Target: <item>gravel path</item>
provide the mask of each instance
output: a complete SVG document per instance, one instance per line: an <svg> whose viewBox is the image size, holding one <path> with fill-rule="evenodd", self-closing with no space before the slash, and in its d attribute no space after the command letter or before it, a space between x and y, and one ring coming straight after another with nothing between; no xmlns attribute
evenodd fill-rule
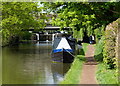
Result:
<svg viewBox="0 0 120 86"><path fill-rule="evenodd" d="M86 48L88 48L86 53L85 54L86 61L83 66L82 73L81 77L80 84L83 84L79 86L88 86L88 85L85 84L89 84L89 86L93 86L98 86L97 81L95 77L95 75L97 64L94 59L94 46L92 45L88 45L88 47ZM94 84L95 85L93 85L93 84Z"/></svg>

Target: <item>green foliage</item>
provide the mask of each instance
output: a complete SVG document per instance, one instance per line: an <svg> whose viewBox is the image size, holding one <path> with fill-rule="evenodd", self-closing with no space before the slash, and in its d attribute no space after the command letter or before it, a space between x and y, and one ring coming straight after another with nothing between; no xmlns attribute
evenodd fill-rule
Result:
<svg viewBox="0 0 120 86"><path fill-rule="evenodd" d="M27 29L31 27L37 27L35 26L39 27L39 22L36 21L35 16L36 16L38 11L41 11L37 9L37 3L29 2L2 2L3 7L2 14L3 15L2 18L2 28L5 29L9 29L14 30L15 28L13 27L16 27L16 29Z"/></svg>
<svg viewBox="0 0 120 86"><path fill-rule="evenodd" d="M118 52L116 48L119 47L116 44L118 40L116 40L118 27L118 22L119 18L118 20L113 22L114 23L109 23L111 24L107 25L106 30L104 34L101 39L96 46L95 54L95 58L99 61L102 61L103 59L103 63L99 63L98 65L97 74L97 79L100 85L101 84L116 84L116 86L117 86L118 82L118 57L116 55L117 51Z"/></svg>
<svg viewBox="0 0 120 86"><path fill-rule="evenodd" d="M5 29L1 31L2 35L2 44L6 45L7 44L9 43L9 38L10 34L8 29Z"/></svg>
<svg viewBox="0 0 120 86"><path fill-rule="evenodd" d="M32 35L32 34L27 31L25 31L21 33L21 39L24 40L30 40Z"/></svg>
<svg viewBox="0 0 120 86"><path fill-rule="evenodd" d="M106 65L105 63L99 63L97 68L96 77L98 81L98 84L100 84L100 86L104 85L103 86L105 85L103 84L109 84L107 85L113 84L116 86L117 86L118 82L118 75L116 75L116 70L114 69L110 70L112 69L108 69L107 70ZM116 84L117 85L115 85L115 84Z"/></svg>
<svg viewBox="0 0 120 86"><path fill-rule="evenodd" d="M45 7L45 9L49 9L49 12L53 12L53 13L57 14L57 17L53 18L52 23L54 25L60 26L61 28L66 27L70 27L74 30L73 31L76 35L75 37L77 36L81 36L76 38L82 38L84 33L84 32L88 32L87 33L88 36L93 35L94 35L94 30L99 28L100 30L96 30L95 33L97 36L98 39L101 34L100 34L96 32L101 31L102 28L99 27L101 27L106 25L111 22L115 20L120 16L120 12L118 8L120 7L120 3L110 2L100 2L102 3L94 2L48 2L50 3L47 2L43 3ZM80 35L76 34L76 32L75 30L80 31ZM106 16L107 14L107 18ZM97 35L98 34L100 35Z"/></svg>
<svg viewBox="0 0 120 86"><path fill-rule="evenodd" d="M84 34L84 28L81 28L79 32L78 37L82 40L83 40Z"/></svg>
<svg viewBox="0 0 120 86"><path fill-rule="evenodd" d="M21 31L24 30L32 28L35 29L40 29L38 28L43 27L45 26L45 22L44 24L43 19L37 18L38 16L38 12L42 11L41 10L41 8L37 8L38 4L37 6L37 3L33 2L2 2L2 9L3 7L2 12L2 33L3 39L2 37L3 43L3 44L8 43L10 39L9 38L13 37L11 36L16 36L20 37L21 35Z"/></svg>
<svg viewBox="0 0 120 86"><path fill-rule="evenodd" d="M89 36L93 34L93 30L92 29L93 27L89 25L87 28L87 32L88 34L87 35Z"/></svg>
<svg viewBox="0 0 120 86"><path fill-rule="evenodd" d="M78 37L78 31L77 30L73 30L73 37L76 38Z"/></svg>
<svg viewBox="0 0 120 86"><path fill-rule="evenodd" d="M117 55L116 57L117 50L116 52L117 44L116 46L117 40L116 39L117 35L117 31L118 27L116 27L118 23L118 20L114 22L113 23L108 25L105 32L105 43L103 51L104 53L103 52L104 58L105 59L103 59L106 64L107 64L108 68L110 68L110 69L118 67L117 64L118 66L117 61Z"/></svg>
<svg viewBox="0 0 120 86"><path fill-rule="evenodd" d="M104 61L107 65L108 63L108 68L114 68L115 66L114 61L115 63L115 59L113 58L116 58L116 54L115 56L116 52L115 54L116 42L116 33L115 35L114 30L107 30L106 33L105 41L104 50L104 54L103 52L104 57Z"/></svg>
<svg viewBox="0 0 120 86"><path fill-rule="evenodd" d="M105 26L102 26L94 30L95 38L97 44L101 38L104 34L104 32Z"/></svg>
<svg viewBox="0 0 120 86"><path fill-rule="evenodd" d="M81 27L80 31L78 31L74 29L73 30L73 36L74 38L83 40L84 34L84 30L86 29L82 28Z"/></svg>
<svg viewBox="0 0 120 86"><path fill-rule="evenodd" d="M103 48L104 44L104 40L105 38L106 37L102 36L98 43L95 45L95 51L94 56L96 61L101 61L102 63L103 59L103 50L104 46Z"/></svg>

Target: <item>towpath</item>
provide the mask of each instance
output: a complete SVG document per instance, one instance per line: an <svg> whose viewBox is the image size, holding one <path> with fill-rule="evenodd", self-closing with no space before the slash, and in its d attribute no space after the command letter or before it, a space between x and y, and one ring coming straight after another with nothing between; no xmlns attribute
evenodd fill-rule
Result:
<svg viewBox="0 0 120 86"><path fill-rule="evenodd" d="M80 79L80 84L82 84L82 86L85 86L83 85L87 86L87 84L90 84L88 86L90 85L91 86L99 86L97 83L97 81L95 75L97 64L94 59L94 50L95 50L93 45L88 45L87 48L87 52L85 54L86 61L83 66L81 78L80 77L81 81ZM93 84L94 84L95 85L93 85Z"/></svg>

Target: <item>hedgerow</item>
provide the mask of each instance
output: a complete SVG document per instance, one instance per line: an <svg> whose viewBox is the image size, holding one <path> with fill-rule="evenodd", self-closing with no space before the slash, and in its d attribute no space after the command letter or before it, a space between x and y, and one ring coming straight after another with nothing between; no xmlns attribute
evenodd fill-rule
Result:
<svg viewBox="0 0 120 86"><path fill-rule="evenodd" d="M118 48L117 43L118 40L116 39L117 37L118 24L118 20L116 21L115 21L107 26L106 29L105 34L104 47L103 52L104 60L103 58L104 63L106 63L108 68L112 69L117 67L118 66L117 61L118 59L116 55L118 54L116 54L117 52L117 46Z"/></svg>

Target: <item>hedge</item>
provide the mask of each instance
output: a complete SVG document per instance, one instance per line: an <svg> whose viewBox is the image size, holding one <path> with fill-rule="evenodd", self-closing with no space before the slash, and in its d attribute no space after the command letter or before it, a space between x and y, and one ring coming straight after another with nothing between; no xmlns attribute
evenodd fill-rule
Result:
<svg viewBox="0 0 120 86"><path fill-rule="evenodd" d="M118 26L118 21L119 19L115 21L114 22L109 24L106 28L105 34L104 47L103 52L104 60L103 58L104 63L106 63L108 68L113 69L111 68L116 68L118 66L117 61L118 61L117 54L117 47L118 47L117 43L118 39L117 41Z"/></svg>

